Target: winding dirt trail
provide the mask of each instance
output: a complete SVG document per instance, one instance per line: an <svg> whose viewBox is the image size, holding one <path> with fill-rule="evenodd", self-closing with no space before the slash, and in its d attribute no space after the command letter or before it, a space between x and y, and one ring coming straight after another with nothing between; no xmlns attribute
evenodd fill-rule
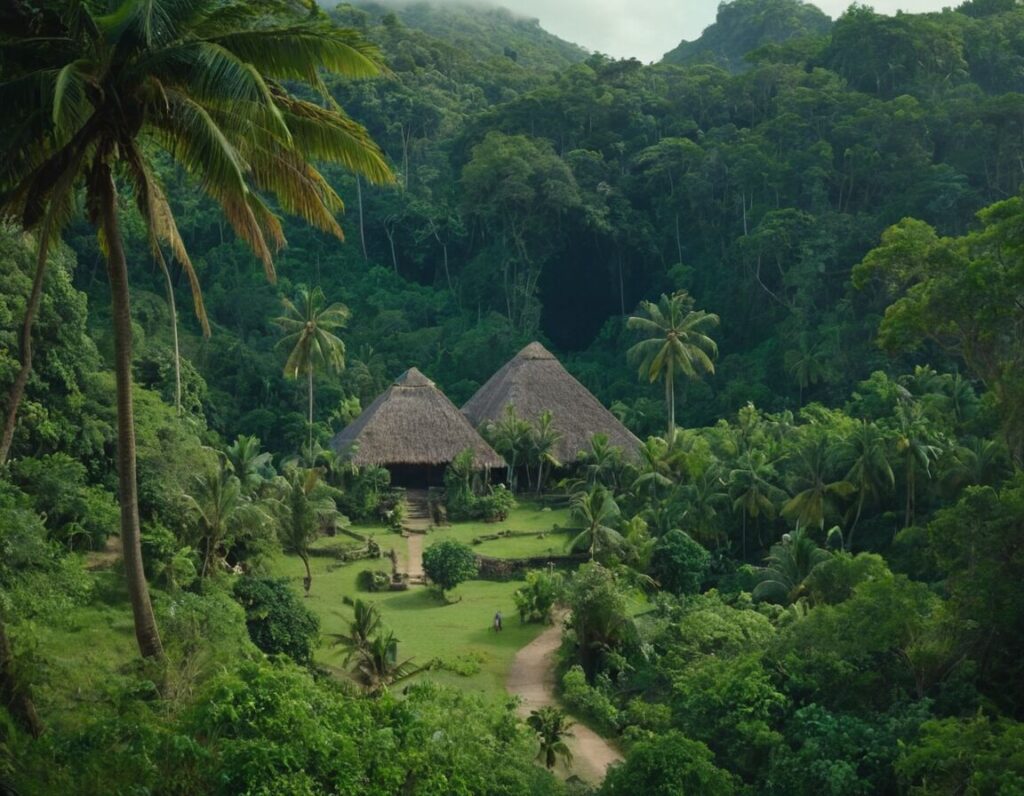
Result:
<svg viewBox="0 0 1024 796"><path fill-rule="evenodd" d="M548 705L558 705L554 687L554 656L561 642L561 617L557 617L554 625L543 632L529 644L518 651L514 659L506 681L506 691L520 698L519 715L526 717L533 710ZM574 758L572 769L568 773L575 774L588 783L595 784L602 780L609 765L623 759L621 753L608 741L578 721L572 728L573 737L567 741Z"/></svg>

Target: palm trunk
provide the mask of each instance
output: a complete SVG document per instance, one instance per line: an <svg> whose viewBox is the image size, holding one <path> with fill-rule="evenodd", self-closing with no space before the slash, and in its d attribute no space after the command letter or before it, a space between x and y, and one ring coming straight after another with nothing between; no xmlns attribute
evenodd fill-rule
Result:
<svg viewBox="0 0 1024 796"><path fill-rule="evenodd" d="M856 527L860 519L864 502L864 491L862 489L858 501L857 511L853 522L850 529L848 538L846 541L846 549L848 552L852 552L854 535Z"/></svg>
<svg viewBox="0 0 1024 796"><path fill-rule="evenodd" d="M913 458L908 458L908 462L906 470L906 477L907 485L905 511L905 522L904 527L910 527L913 521L914 483L915 478L914 473Z"/></svg>
<svg viewBox="0 0 1024 796"><path fill-rule="evenodd" d="M312 456L313 415L314 407L314 394L313 371L312 365L310 365L307 375L308 389L308 446L309 456Z"/></svg>
<svg viewBox="0 0 1024 796"><path fill-rule="evenodd" d="M179 417L182 413L181 394L182 394L179 340L176 317L176 305L170 272L166 262L161 254L159 259L165 278L169 306L171 317L172 335L174 350L175 394L175 407Z"/></svg>
<svg viewBox="0 0 1024 796"><path fill-rule="evenodd" d="M42 734L43 728L30 695L24 689L18 681L14 668L13 654L2 615L0 615L0 705L5 706L16 721L36 739Z"/></svg>
<svg viewBox="0 0 1024 796"><path fill-rule="evenodd" d="M138 645L143 657L163 659L163 650L143 569L136 472L136 449L132 387L132 336L127 265L117 217L115 188L109 166L102 165L97 173L96 187L98 191L100 221L107 250L108 274L111 288L117 401L117 463L123 556Z"/></svg>
<svg viewBox="0 0 1024 796"><path fill-rule="evenodd" d="M39 249L34 278L23 320L21 365L8 397L7 414L0 443L0 468L5 465L12 444L17 422L17 415L32 366L32 341L31 336L35 318L39 308L47 261L48 245L44 237L39 243Z"/></svg>
<svg viewBox="0 0 1024 796"><path fill-rule="evenodd" d="M359 223L359 228L361 245L364 261L368 261L368 257L365 237L364 222L363 203L361 187L361 179L357 173L356 177Z"/></svg>
<svg viewBox="0 0 1024 796"><path fill-rule="evenodd" d="M675 422L674 374L670 366L666 376L666 401L668 417L668 437L667 442L671 445L674 438Z"/></svg>

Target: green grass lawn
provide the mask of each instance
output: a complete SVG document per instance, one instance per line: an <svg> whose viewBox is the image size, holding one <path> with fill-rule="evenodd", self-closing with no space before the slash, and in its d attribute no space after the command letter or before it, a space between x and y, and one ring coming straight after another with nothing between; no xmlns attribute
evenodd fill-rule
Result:
<svg viewBox="0 0 1024 796"><path fill-rule="evenodd" d="M385 624L398 635L400 659L411 657L420 665L437 658L480 669L466 676L441 668L418 675L493 695L503 693L505 677L515 653L543 629L538 625L520 625L512 597L518 582L471 581L462 585L449 596L457 602L445 605L420 586L404 592L367 593L356 590L356 577L364 568L390 572L389 560L355 562L341 566L330 558L312 558L313 584L307 604L321 619L324 642L315 659L329 667L343 667L344 648L331 646L330 634L345 631L352 612L342 599L359 597L378 604ZM503 523L458 523L431 531L424 539L424 547L443 539L455 539L469 543L478 535L506 529L540 531L570 523L567 509L545 511L533 503L521 503ZM520 537L490 541L472 547L478 553L499 557L518 557L564 553L567 534L551 534L544 538ZM372 533L385 551L393 547L404 562L406 551L406 540L380 526L358 526L359 533ZM281 555L274 559L274 573L292 579L300 591L304 568L298 557ZM490 628L495 611L501 610L506 620L504 632L497 634ZM317 547L346 543L346 536L318 540Z"/></svg>

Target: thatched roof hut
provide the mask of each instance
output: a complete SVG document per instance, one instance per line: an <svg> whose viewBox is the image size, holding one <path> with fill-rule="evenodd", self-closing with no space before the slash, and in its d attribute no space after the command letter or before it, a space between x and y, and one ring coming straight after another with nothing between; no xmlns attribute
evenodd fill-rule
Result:
<svg viewBox="0 0 1024 796"><path fill-rule="evenodd" d="M348 456L353 463L361 466L372 465L389 467L393 474L400 472L408 474L422 467L426 471L446 465L464 450L471 449L479 466L483 468L500 468L506 466L503 458L492 449L444 394L416 368L410 368L352 422L333 439L332 446L337 453Z"/></svg>
<svg viewBox="0 0 1024 796"><path fill-rule="evenodd" d="M508 405L512 405L518 416L534 423L545 410L553 414L553 425L562 435L553 452L563 464L574 461L580 451L589 450L591 437L598 432L607 435L611 444L622 449L627 456L635 456L642 443L578 381L560 363L542 344L535 341L524 348L489 379L463 407L462 412L477 429L486 422L499 420Z"/></svg>

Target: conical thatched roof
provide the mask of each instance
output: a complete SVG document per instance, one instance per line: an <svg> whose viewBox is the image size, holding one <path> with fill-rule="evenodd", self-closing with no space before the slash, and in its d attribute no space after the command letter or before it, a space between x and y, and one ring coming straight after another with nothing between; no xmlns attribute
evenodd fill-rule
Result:
<svg viewBox="0 0 1024 796"><path fill-rule="evenodd" d="M410 368L352 422L333 439L332 446L340 455L347 455L356 465L445 465L467 448L472 450L479 466L490 468L506 467L504 459L492 449L444 394L416 368Z"/></svg>
<svg viewBox="0 0 1024 796"><path fill-rule="evenodd" d="M634 456L642 443L578 381L558 361L542 344L535 341L524 348L489 379L463 407L462 412L477 429L486 422L499 420L508 405L512 405L519 417L534 423L545 410L552 412L554 427L562 434L552 453L564 464L574 461L580 451L589 450L591 437L598 432L607 435L611 444L622 449L627 456Z"/></svg>

